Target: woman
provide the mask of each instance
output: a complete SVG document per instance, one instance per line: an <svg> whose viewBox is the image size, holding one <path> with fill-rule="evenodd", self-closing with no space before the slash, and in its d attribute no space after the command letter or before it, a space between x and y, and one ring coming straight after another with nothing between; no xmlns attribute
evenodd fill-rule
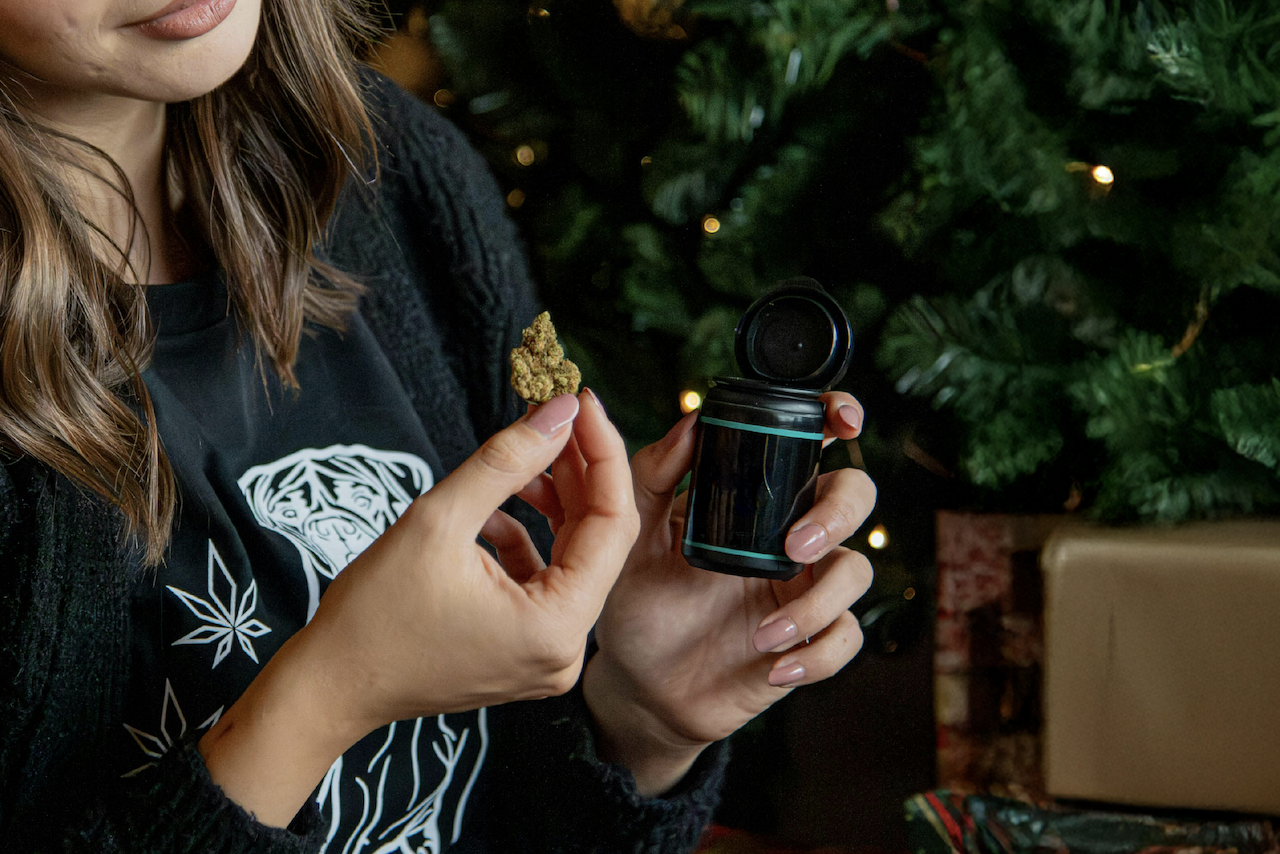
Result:
<svg viewBox="0 0 1280 854"><path fill-rule="evenodd" d="M787 585L749 581L692 570L679 556L676 486L691 463L691 417L627 464L620 439L592 394L558 397L519 418L505 381L505 354L534 313L527 273L493 183L453 129L381 78L357 70L348 47L367 35L354 0L0 0L4 93L0 151L0 648L7 688L0 711L0 834L14 850L190 851L688 850L711 814L724 751L714 745L796 686L829 677L854 655L862 638L848 608L870 583L866 559L838 546L870 512L875 487L853 470L823 476L816 505L787 538L787 553L812 567ZM827 395L829 436L856 436L862 411L847 394ZM550 519L555 541L540 554L546 524L525 526L497 508L515 494ZM582 667L591 627L597 648Z"/></svg>

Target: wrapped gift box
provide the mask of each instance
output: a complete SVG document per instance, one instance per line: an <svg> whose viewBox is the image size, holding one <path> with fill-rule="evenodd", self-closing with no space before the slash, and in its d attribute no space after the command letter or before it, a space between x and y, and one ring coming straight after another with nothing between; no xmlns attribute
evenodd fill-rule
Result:
<svg viewBox="0 0 1280 854"><path fill-rule="evenodd" d="M913 796L905 804L908 845L911 854L1113 854L1275 854L1280 849L1271 821L1214 819L1180 820L1117 812L1069 809L1057 806L1040 806L1022 801L939 790Z"/></svg>
<svg viewBox="0 0 1280 854"><path fill-rule="evenodd" d="M1052 796L1158 807L1215 809L1280 815L1280 521L1197 524L1175 529L1114 529L1078 527L1057 530L1041 557L1045 583L1044 764L1047 790Z"/></svg>
<svg viewBox="0 0 1280 854"><path fill-rule="evenodd" d="M936 539L938 582L934 676L939 786L976 791L1001 791L1036 797L1043 793L1040 759L1042 627L1042 586L1038 562L1041 547L1062 516L959 513L942 511L937 516Z"/></svg>

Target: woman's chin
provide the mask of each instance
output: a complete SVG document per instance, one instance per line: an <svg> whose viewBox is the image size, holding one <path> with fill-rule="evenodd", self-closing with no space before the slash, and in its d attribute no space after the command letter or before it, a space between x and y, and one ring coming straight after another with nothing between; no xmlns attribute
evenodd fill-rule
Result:
<svg viewBox="0 0 1280 854"><path fill-rule="evenodd" d="M217 28L197 39L166 42L140 37L139 58L145 60L137 65L131 80L122 74L120 94L142 99L168 103L186 101L203 96L227 82L244 66L252 51L257 32L260 3L255 0L239 0L231 16Z"/></svg>

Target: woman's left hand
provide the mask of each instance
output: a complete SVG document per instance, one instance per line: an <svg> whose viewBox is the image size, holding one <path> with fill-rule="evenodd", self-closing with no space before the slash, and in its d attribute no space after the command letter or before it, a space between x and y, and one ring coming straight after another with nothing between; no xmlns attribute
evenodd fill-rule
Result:
<svg viewBox="0 0 1280 854"><path fill-rule="evenodd" d="M641 794L658 795L679 781L706 745L730 735L794 688L830 677L851 660L862 645L862 632L849 607L869 589L873 570L864 555L838 545L859 528L874 507L876 489L865 472L847 468L819 476L816 505L793 526L785 543L788 556L807 566L797 577L785 582L726 575L692 568L680 554L685 499L674 491L692 465L695 414L680 421L665 438L635 454L631 465L642 531L595 627L599 650L588 663L584 676L585 697L598 726L601 756L631 768ZM825 394L827 440L855 438L862 424L862 408L851 396L839 392ZM535 480L523 495L557 524L557 508L544 499L553 492Z"/></svg>

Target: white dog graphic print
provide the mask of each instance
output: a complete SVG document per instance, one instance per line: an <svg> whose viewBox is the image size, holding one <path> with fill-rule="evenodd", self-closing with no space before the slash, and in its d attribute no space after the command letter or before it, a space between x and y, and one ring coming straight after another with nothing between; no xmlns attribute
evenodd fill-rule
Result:
<svg viewBox="0 0 1280 854"><path fill-rule="evenodd" d="M481 711L396 723L385 729L385 740L361 756L358 747L334 763L321 786L318 801L330 824L325 850L334 854L436 854L458 837L466 804L488 747L487 715ZM321 449L304 449L275 462L251 468L237 481L258 524L289 539L299 551L308 592L307 621L315 614L320 598L320 578L332 579L398 518L415 498L434 485L431 470L418 456L355 445L336 445ZM343 815L344 790L347 804L353 804L352 789L362 807L360 815ZM403 803L387 803L392 790L410 793Z"/></svg>

